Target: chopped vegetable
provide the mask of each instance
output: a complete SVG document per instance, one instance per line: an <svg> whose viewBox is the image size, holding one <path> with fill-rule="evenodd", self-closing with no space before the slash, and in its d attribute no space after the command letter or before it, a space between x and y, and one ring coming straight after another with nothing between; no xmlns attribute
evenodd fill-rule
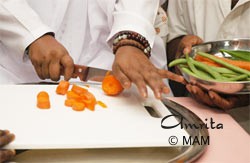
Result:
<svg viewBox="0 0 250 163"><path fill-rule="evenodd" d="M63 80L59 82L59 84L56 89L56 93L61 95L65 95L67 92L69 88L70 84L68 81L65 81Z"/></svg>
<svg viewBox="0 0 250 163"><path fill-rule="evenodd" d="M250 61L250 51L236 50L232 50L220 49L220 52L225 53L227 53L233 57L237 59L243 60L246 61Z"/></svg>
<svg viewBox="0 0 250 163"><path fill-rule="evenodd" d="M72 106L72 109L76 111L83 111L85 108L85 104L81 102L74 102Z"/></svg>
<svg viewBox="0 0 250 163"><path fill-rule="evenodd" d="M37 98L37 107L41 109L49 109L50 107L50 101L48 93L44 91L42 91L38 93Z"/></svg>
<svg viewBox="0 0 250 163"><path fill-rule="evenodd" d="M120 94L123 90L123 88L121 84L113 75L107 74L104 78L102 82L102 90L108 95L114 96Z"/></svg>
<svg viewBox="0 0 250 163"><path fill-rule="evenodd" d="M73 84L72 88L71 89L72 91L79 95L81 95L88 91L88 90L77 85Z"/></svg>
<svg viewBox="0 0 250 163"><path fill-rule="evenodd" d="M107 105L101 101L97 101L97 104L104 108L107 108Z"/></svg>
<svg viewBox="0 0 250 163"><path fill-rule="evenodd" d="M204 57L206 57L214 61L215 62L220 64L232 70L243 74L248 74L246 75L250 76L250 71L243 69L232 64L232 62L230 63L228 63L228 59L215 57L215 56L202 52L198 52L198 55L200 55ZM248 61L247 65L250 66ZM244 61L239 61L242 62Z"/></svg>

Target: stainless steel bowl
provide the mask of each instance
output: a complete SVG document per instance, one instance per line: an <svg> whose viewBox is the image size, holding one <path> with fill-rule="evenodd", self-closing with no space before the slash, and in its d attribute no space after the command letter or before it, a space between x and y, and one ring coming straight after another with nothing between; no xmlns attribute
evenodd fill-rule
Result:
<svg viewBox="0 0 250 163"><path fill-rule="evenodd" d="M186 72L181 71L185 79L190 83L198 85L204 89L208 90L212 90L220 93L231 94L250 94L250 81L246 81L228 82L207 81L205 80L199 79L195 77L185 73ZM190 56L193 57L195 56L198 51L199 53L199 51L208 53L212 55L223 57L230 57L230 55L227 56L219 52L220 49L239 50L245 50L250 51L250 39L235 39L233 40L227 40L211 42L204 43L193 47Z"/></svg>

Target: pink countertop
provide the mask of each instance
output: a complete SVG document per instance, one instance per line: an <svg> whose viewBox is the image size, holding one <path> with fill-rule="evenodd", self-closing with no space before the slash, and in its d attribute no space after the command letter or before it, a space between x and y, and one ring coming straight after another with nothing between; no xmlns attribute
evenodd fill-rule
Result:
<svg viewBox="0 0 250 163"><path fill-rule="evenodd" d="M174 101L186 107L200 117L204 122L206 118L208 119L213 118L215 124L223 123L223 129L209 129L210 139L210 143L205 152L196 162L197 163L250 163L250 135L228 114L218 110L213 109L198 103L192 99L187 97L179 98L173 97L175 98L169 98Z"/></svg>

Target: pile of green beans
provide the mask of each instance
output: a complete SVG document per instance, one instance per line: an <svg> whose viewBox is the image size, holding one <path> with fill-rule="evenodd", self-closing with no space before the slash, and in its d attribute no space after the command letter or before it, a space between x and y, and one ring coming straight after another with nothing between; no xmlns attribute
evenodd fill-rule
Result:
<svg viewBox="0 0 250 163"><path fill-rule="evenodd" d="M220 67L210 66L204 63L195 60L187 54L186 53L185 58L182 58L176 59L169 63L169 67L177 66L178 65L181 70L187 74L204 80L213 81L225 82L240 81L250 81L250 71L241 68L228 63L224 61L219 59L214 56L207 53L202 52L198 52L197 55L200 55L209 59L223 66L224 67Z"/></svg>

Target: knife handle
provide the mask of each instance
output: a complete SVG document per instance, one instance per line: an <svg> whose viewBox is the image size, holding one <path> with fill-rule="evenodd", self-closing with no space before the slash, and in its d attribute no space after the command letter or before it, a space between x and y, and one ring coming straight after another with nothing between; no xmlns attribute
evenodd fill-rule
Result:
<svg viewBox="0 0 250 163"><path fill-rule="evenodd" d="M86 81L88 75L89 67L84 66L80 65L74 64L74 69L73 73L71 77L74 78L80 77L78 78L82 81ZM62 67L60 74L62 75L64 74L64 70Z"/></svg>

